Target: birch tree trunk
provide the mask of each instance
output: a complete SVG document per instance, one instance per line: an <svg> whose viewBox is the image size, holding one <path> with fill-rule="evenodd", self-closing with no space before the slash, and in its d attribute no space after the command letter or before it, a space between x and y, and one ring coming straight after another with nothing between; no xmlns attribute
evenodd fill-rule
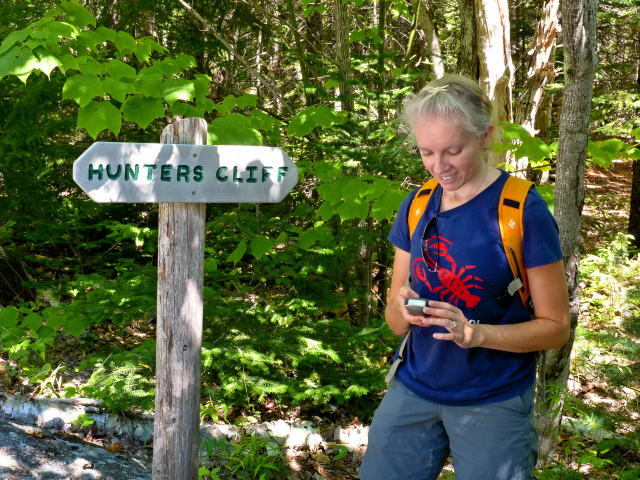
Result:
<svg viewBox="0 0 640 480"><path fill-rule="evenodd" d="M340 84L340 102L343 111L353 112L354 108L353 93L353 86L351 80L351 67L349 37L349 21L347 9L344 0L334 0L334 29L336 36L336 50L338 67L341 75Z"/></svg>
<svg viewBox="0 0 640 480"><path fill-rule="evenodd" d="M555 207L555 215L558 222L568 284L571 316L571 334L568 342L562 349L549 351L545 371L547 384L564 389L567 383L570 364L570 356L574 340L579 311L579 248L581 217L584 201L584 180L593 83L598 63L596 55L596 42L597 0L565 0L561 6L565 69L565 85L559 135ZM552 411L559 405L542 402L539 389L536 407L537 424L540 437L540 462L547 463L551 461L556 444L557 435L554 430L561 420L561 414L554 417Z"/></svg>
<svg viewBox="0 0 640 480"><path fill-rule="evenodd" d="M543 100L543 87L555 79L555 72L554 65L549 59L554 48L556 36L559 31L558 16L559 0L548 0L544 3L542 16L536 27L535 44L533 48L529 53L529 64L527 72L527 77L517 101L515 111L515 122L524 126L531 134L535 136L535 120L537 112Z"/></svg>
<svg viewBox="0 0 640 480"><path fill-rule="evenodd" d="M469 78L476 80L479 78L479 63L477 52L477 47L476 10L476 5L475 0L458 0L460 15L460 51L458 61L458 73Z"/></svg>
<svg viewBox="0 0 640 480"><path fill-rule="evenodd" d="M434 25L429 16L423 0L414 0L414 11L416 11L418 22L425 35L431 63L435 78L440 78L444 76L445 72L439 38Z"/></svg>
<svg viewBox="0 0 640 480"><path fill-rule="evenodd" d="M510 44L510 26L508 0L476 0L476 10L477 54L479 61L479 80L481 86L487 94L493 105L492 114L492 123L496 126L492 137L495 142L502 142L501 128L499 123L504 121L513 122L512 103L513 65L511 57ZM490 150L488 160L492 166L505 161L505 153L497 155Z"/></svg>

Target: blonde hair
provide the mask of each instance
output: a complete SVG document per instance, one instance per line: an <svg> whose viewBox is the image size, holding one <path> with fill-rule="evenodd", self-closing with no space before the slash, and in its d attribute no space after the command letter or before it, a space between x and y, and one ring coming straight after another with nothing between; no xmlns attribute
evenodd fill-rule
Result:
<svg viewBox="0 0 640 480"><path fill-rule="evenodd" d="M410 135L414 136L413 127L416 123L426 117L442 118L457 121L468 134L480 138L487 130L491 123L491 104L487 96L476 82L466 77L455 74L450 74L429 83L417 94L406 102L400 116L402 123L409 129Z"/></svg>

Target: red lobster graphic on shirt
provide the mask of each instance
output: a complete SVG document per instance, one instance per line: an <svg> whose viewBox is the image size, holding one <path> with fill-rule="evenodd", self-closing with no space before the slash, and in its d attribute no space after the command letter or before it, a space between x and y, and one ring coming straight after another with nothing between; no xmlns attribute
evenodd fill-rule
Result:
<svg viewBox="0 0 640 480"><path fill-rule="evenodd" d="M426 285L430 292L439 293L441 301L452 302L457 308L458 302L461 298L468 308L474 308L480 301L481 297L471 294L470 288L484 289L477 283L484 281L470 273L463 278L463 274L476 267L472 265L465 265L456 271L457 263L448 253L447 245L451 246L452 242L434 235L425 242L425 258L416 258L412 265L412 277ZM427 279L426 266L432 271L435 269L441 285L433 287ZM442 264L443 259L452 266L450 271L444 268ZM444 298L449 295L448 299Z"/></svg>

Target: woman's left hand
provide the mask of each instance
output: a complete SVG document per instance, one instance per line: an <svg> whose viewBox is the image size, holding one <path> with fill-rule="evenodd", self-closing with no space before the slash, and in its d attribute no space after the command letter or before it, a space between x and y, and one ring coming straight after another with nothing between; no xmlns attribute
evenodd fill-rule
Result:
<svg viewBox="0 0 640 480"><path fill-rule="evenodd" d="M460 309L446 302L429 301L429 306L424 309L426 317L423 320L423 326L427 327L436 325L445 327L450 333L434 333L433 338L441 340L449 340L454 342L462 348L472 348L480 345L479 333L476 325L469 322Z"/></svg>

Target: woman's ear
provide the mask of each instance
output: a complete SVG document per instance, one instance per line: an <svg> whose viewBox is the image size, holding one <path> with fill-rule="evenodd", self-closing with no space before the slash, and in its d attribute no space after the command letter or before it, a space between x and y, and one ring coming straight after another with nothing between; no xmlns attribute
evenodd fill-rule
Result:
<svg viewBox="0 0 640 480"><path fill-rule="evenodd" d="M482 137L482 141L481 144L482 148L486 147L490 140L494 130L494 125L490 124L486 131L484 133Z"/></svg>

